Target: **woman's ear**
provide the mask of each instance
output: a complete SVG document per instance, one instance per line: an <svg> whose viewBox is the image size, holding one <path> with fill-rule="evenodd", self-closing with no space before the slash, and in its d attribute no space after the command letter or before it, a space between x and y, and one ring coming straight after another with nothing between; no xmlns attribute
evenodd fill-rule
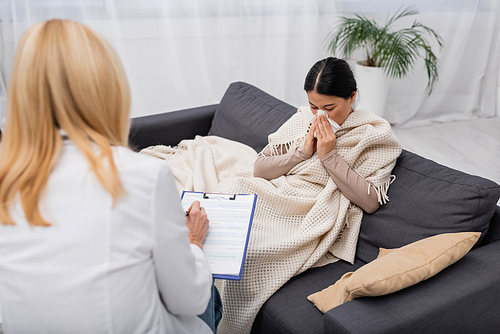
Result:
<svg viewBox="0 0 500 334"><path fill-rule="evenodd" d="M355 100L357 96L357 91L354 91L351 95L349 99L350 99L350 102L351 104L354 103Z"/></svg>

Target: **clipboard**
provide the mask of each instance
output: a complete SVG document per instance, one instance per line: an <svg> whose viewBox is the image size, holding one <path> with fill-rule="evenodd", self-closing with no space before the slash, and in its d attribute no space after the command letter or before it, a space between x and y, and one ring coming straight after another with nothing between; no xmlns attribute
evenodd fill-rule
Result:
<svg viewBox="0 0 500 334"><path fill-rule="evenodd" d="M240 194L212 193L188 191L183 191L181 198L182 207L186 211L191 205L196 200L200 201L201 206L205 208L210 224L206 239L203 243L203 249L212 269L213 278L217 279L236 280L241 280L256 203L257 195L253 194Z"/></svg>

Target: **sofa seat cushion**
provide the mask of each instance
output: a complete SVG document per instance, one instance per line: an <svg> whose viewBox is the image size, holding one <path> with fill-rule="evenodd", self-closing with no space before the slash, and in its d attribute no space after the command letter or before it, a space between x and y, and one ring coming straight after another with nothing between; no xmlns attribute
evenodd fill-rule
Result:
<svg viewBox="0 0 500 334"><path fill-rule="evenodd" d="M323 315L311 302L307 300L307 296L323 289L327 287L340 278L347 272L356 270L365 264L358 260L352 265L344 261L340 261L318 268L312 268L301 274L292 278L275 293L266 302L261 308L254 322L252 333L272 333L274 334L295 333L299 334L306 333L312 334L317 333L323 333Z"/></svg>
<svg viewBox="0 0 500 334"><path fill-rule="evenodd" d="M393 171L396 178L389 188L388 195L390 200L386 205L382 205L375 213L371 214L364 213L359 236L356 256L362 261L367 263L376 258L380 248L398 248L411 243L437 234L461 232L482 232L481 237L477 244L479 245L488 229L490 220L495 210L497 202L500 196L500 186L491 180L457 171L439 164L410 152L403 150Z"/></svg>
<svg viewBox="0 0 500 334"><path fill-rule="evenodd" d="M499 308L500 292L498 288L498 282L500 275L500 242L495 242L491 244L473 249L454 265L448 267L437 275L425 281L392 294L378 297L358 298L330 310L324 315L325 333L366 333L375 334L402 333L406 334L491 333L498 333L500 326Z"/></svg>
<svg viewBox="0 0 500 334"><path fill-rule="evenodd" d="M259 153L268 143L268 135L275 132L284 122L297 112L297 108L290 105L247 83L241 82L235 82L230 85L226 91L215 113L208 135L218 136L243 143L253 148Z"/></svg>

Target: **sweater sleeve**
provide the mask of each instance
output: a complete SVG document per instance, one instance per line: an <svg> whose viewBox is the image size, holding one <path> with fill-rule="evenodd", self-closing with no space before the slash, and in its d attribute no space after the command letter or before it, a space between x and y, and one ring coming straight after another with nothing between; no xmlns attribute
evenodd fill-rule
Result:
<svg viewBox="0 0 500 334"><path fill-rule="evenodd" d="M305 152L303 146L287 151L287 149L282 145L278 151L280 155L271 156L271 150L268 146L263 150L262 154L259 155L254 165L254 176L263 178L269 180L276 178L285 174L296 165L302 161L309 159L311 156Z"/></svg>
<svg viewBox="0 0 500 334"><path fill-rule="evenodd" d="M349 200L363 209L366 213L374 213L380 206L375 190L369 191L370 184L362 177L351 169L342 156L338 154L336 148L321 158L321 160L331 177L341 191Z"/></svg>

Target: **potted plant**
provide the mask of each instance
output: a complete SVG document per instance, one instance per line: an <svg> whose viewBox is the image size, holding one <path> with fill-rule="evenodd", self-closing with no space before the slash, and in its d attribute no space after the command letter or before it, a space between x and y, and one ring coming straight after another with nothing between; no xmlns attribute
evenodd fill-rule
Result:
<svg viewBox="0 0 500 334"><path fill-rule="evenodd" d="M434 83L438 78L438 69L437 58L425 37L426 35L435 39L440 48L443 44L441 37L433 30L416 21L409 27L396 30L391 29L395 21L405 17L418 14L418 10L412 6L404 8L400 7L393 16L389 18L383 26L361 14L355 14L351 17L341 17L341 21L330 33L327 38L327 48L334 55L338 52L342 57L348 59L355 51L362 49L366 55L365 59L356 63L355 71L357 78L360 98L359 107L364 107L383 117L388 84L387 78L403 78L413 68L418 58L423 58L428 78L427 88L429 96L432 92Z"/></svg>

